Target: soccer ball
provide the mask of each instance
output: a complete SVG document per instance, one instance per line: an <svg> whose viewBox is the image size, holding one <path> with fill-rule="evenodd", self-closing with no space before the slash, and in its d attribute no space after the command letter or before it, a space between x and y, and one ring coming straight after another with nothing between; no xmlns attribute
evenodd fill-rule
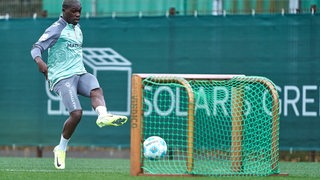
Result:
<svg viewBox="0 0 320 180"><path fill-rule="evenodd" d="M148 159L155 160L162 158L167 152L167 145L165 141L161 137L157 136L151 136L145 140L143 144L144 150L144 157Z"/></svg>

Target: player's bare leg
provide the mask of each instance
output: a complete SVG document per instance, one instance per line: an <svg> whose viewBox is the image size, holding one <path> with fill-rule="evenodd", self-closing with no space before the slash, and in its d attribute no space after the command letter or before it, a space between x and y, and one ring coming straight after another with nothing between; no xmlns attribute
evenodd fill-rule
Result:
<svg viewBox="0 0 320 180"><path fill-rule="evenodd" d="M125 116L114 115L107 112L107 109L105 103L104 96L101 88L98 88L91 91L90 95L92 106L98 114L98 118L96 122L99 127L110 126L120 126L127 122L127 117Z"/></svg>
<svg viewBox="0 0 320 180"><path fill-rule="evenodd" d="M92 107L95 109L99 106L106 106L104 98L103 92L101 88L98 88L91 90L90 95Z"/></svg>
<svg viewBox="0 0 320 180"><path fill-rule="evenodd" d="M76 110L72 112L71 111L69 118L65 121L62 134L65 139L70 139L75 130L81 119L82 115L82 110Z"/></svg>
<svg viewBox="0 0 320 180"><path fill-rule="evenodd" d="M54 153L54 164L57 169L64 169L65 167L65 161L67 146L68 142L75 130L81 119L82 115L82 110L76 110L72 112L71 112L69 117L65 122L64 124L60 142L59 145L56 146L53 151Z"/></svg>

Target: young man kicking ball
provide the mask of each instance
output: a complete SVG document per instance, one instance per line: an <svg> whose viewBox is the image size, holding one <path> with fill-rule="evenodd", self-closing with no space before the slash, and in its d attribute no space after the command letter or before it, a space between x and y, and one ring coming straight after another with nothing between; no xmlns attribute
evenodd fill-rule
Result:
<svg viewBox="0 0 320 180"><path fill-rule="evenodd" d="M90 97L92 106L99 116L96 122L99 127L108 126L120 126L127 122L127 117L109 114L106 107L103 92L96 77L86 71L83 63L82 50L82 44L83 38L79 23L82 6L79 0L64 0L62 6L62 11L63 15L54 23L50 26L33 46L31 50L31 56L37 64L40 72L43 73L49 84L51 90L57 93L61 96L63 102L69 113L69 117L65 122L63 126L60 142L54 149L54 164L57 169L65 169L65 159L68 142L75 130L82 117L82 108L78 98L78 94L86 97ZM49 48L47 63L43 61L41 54Z"/></svg>

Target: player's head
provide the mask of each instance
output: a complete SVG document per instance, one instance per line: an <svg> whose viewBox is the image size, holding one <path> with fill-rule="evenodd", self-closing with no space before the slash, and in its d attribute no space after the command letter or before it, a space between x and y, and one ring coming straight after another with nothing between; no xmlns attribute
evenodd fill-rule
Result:
<svg viewBox="0 0 320 180"><path fill-rule="evenodd" d="M76 25L79 22L82 8L81 4L79 0L64 0L62 5L63 19L67 21L70 24Z"/></svg>

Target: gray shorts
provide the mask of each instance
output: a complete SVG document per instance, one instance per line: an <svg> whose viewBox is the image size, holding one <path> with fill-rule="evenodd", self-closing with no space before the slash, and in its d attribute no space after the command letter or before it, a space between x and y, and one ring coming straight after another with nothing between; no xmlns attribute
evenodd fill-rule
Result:
<svg viewBox="0 0 320 180"><path fill-rule="evenodd" d="M95 89L100 87L98 81L96 77L89 73L84 73L86 74L72 76L72 77L61 80L54 86L53 91L57 93L62 99L62 101L64 105L67 109L69 113L75 110L80 110L82 109L78 96L78 94L86 97L90 97L90 94L91 90Z"/></svg>

